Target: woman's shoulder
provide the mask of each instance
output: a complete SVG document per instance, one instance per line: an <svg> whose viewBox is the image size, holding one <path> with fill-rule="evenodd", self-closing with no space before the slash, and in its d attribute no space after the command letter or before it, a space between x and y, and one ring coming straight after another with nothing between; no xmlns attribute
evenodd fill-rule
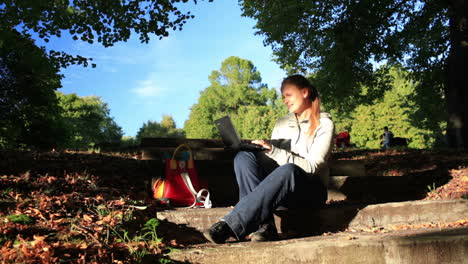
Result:
<svg viewBox="0 0 468 264"><path fill-rule="evenodd" d="M332 127L334 126L331 115L330 114L325 112L321 112L320 115L320 123L323 125L321 126Z"/></svg>

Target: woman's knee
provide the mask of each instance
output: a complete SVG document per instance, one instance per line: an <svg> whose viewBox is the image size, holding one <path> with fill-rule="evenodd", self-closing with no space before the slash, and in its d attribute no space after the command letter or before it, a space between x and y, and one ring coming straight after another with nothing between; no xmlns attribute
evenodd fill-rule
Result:
<svg viewBox="0 0 468 264"><path fill-rule="evenodd" d="M297 172L300 168L296 165L292 163L288 163L278 167L280 169L287 172Z"/></svg>
<svg viewBox="0 0 468 264"><path fill-rule="evenodd" d="M247 162L251 162L256 160L256 158L254 154L251 152L241 151L237 153L234 159L234 163L235 165L244 164Z"/></svg>
<svg viewBox="0 0 468 264"><path fill-rule="evenodd" d="M289 163L278 167L276 170L278 176L283 178L286 179L291 179L301 175L301 173L302 169L296 165L291 163Z"/></svg>

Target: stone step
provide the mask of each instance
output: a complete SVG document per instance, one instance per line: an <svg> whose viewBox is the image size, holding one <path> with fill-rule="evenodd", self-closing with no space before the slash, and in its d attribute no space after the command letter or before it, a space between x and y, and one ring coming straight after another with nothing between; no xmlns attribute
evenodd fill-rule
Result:
<svg viewBox="0 0 468 264"><path fill-rule="evenodd" d="M256 264L285 263L314 263L318 264L339 263L352 264L356 263L391 264L408 263L417 264L437 264L441 263L466 264L468 257L468 227L463 228L435 229L408 231L404 231L387 234L355 235L346 233L330 236L320 236L271 242L257 243L248 242L219 245L208 245L180 251L170 254L170 258L175 261L206 264L217 263L229 264L250 263Z"/></svg>
<svg viewBox="0 0 468 264"><path fill-rule="evenodd" d="M345 200L354 202L365 203L373 203L396 202L423 199L429 190L428 187L434 185L437 187L447 182L449 179L438 174L428 174L425 175L391 176L378 176L374 177L370 176L363 177L335 176L329 178L328 195L329 202L334 201L341 201Z"/></svg>
<svg viewBox="0 0 468 264"><path fill-rule="evenodd" d="M328 201L349 201L355 203L374 203L395 202L424 199L428 191L428 186L440 186L448 181L448 178L444 178L437 174L429 174L427 175L395 176L380 176L376 177L370 176L361 177L341 176L333 176L329 178L328 195ZM208 183L209 188L212 195L213 202L218 206L223 206L234 205L238 200L238 186L233 172L222 177L218 175L213 175L205 172L205 167L200 167L199 171L199 176L205 179ZM218 171L223 169L215 165L211 169Z"/></svg>
<svg viewBox="0 0 468 264"><path fill-rule="evenodd" d="M330 169L330 175L335 176L343 175L353 177L361 177L366 176L365 161L363 160L335 160L331 159L329 163Z"/></svg>
<svg viewBox="0 0 468 264"><path fill-rule="evenodd" d="M227 162L231 164L228 168L232 171L232 162L236 154L235 151L225 149L222 140L216 139L195 139L173 138L158 138L148 137L142 139L140 146L142 150L142 160L162 160L172 155L176 147L182 144L188 145L192 150L194 160L199 161L207 161L211 164L214 162ZM365 160L340 160L332 158L329 163L331 175L364 176L365 174ZM244 142L249 142L250 140L243 139Z"/></svg>
<svg viewBox="0 0 468 264"><path fill-rule="evenodd" d="M231 151L227 151L221 148L212 148L208 149L199 149L193 152L193 157L196 162L207 163L207 164L220 163L226 167L226 170L233 170L233 160L236 153ZM366 176L365 161L363 160L332 160L329 162L330 170L330 175L344 175L356 177ZM173 153L174 148L148 147L143 149L143 160L163 160Z"/></svg>
<svg viewBox="0 0 468 264"><path fill-rule="evenodd" d="M435 173L418 176L374 176L356 177L363 168L365 163L348 162L346 159L337 163L344 167L363 167L354 172L348 171L352 176L339 176L344 174L336 174L330 177L329 188L329 201L349 201L363 203L373 203L392 202L421 199L425 196L428 190L427 186L432 186L435 182L437 187L448 179L441 179L439 174ZM118 159L110 157L107 159L45 160L6 160L0 161L0 169L6 174L16 174L28 171L44 175L59 176L66 173L83 172L99 176L105 175L110 177L115 174L128 177L132 184L143 186L145 181L149 183L151 178L164 175L164 167L161 160L148 160ZM199 177L207 182L215 206L227 206L235 204L238 199L238 188L233 169L232 161L218 161L200 160L195 163Z"/></svg>
<svg viewBox="0 0 468 264"><path fill-rule="evenodd" d="M275 214L275 221L278 228L279 232L292 236L322 233L327 232L341 231L347 228L361 228L384 227L389 225L408 224L414 224L432 222L451 222L468 218L468 200L443 200L441 201L416 201L367 205L329 205L324 208L317 210L304 210L300 211L284 210L277 210ZM227 208L197 209L178 209L161 211L157 212L157 218L177 224L181 224L199 231L203 231L214 223L218 221L232 209L232 206Z"/></svg>

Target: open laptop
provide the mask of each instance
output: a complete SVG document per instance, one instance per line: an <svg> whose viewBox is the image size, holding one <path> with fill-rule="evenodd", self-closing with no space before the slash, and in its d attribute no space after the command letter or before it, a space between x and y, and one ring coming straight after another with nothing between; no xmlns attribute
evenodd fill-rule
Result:
<svg viewBox="0 0 468 264"><path fill-rule="evenodd" d="M256 144L241 142L240 138L229 116L226 116L219 119L215 120L215 123L218 129L223 142L226 148L237 150L246 151L263 151L268 149Z"/></svg>

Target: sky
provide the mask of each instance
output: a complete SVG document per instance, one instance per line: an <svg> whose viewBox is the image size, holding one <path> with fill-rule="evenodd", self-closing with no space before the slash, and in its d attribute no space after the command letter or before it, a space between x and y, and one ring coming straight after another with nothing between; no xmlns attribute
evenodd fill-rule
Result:
<svg viewBox="0 0 468 264"><path fill-rule="evenodd" d="M191 106L197 103L200 92L210 85L208 77L212 71L220 69L222 61L231 56L237 56L252 61L262 75L262 82L267 84L270 88L278 88L286 73L272 60L272 48L263 46L263 37L255 34L255 20L241 16L241 11L237 0L215 0L214 2L198 1L197 5L190 2L181 6L181 10L189 10L196 17L187 21L182 31L171 31L168 37L161 40L154 35L148 44L140 43L136 34L129 41L116 43L113 47L105 48L99 43L90 44L65 37L52 39L49 43L42 43L38 39L37 44L44 44L47 49L53 49L92 58L97 67L70 66L62 70L62 87L59 91L66 94L75 93L81 96L98 95L110 107L110 114L123 130L125 136L135 136L142 125L149 120L160 122L163 115L172 115L178 128L182 128L189 115Z"/></svg>

